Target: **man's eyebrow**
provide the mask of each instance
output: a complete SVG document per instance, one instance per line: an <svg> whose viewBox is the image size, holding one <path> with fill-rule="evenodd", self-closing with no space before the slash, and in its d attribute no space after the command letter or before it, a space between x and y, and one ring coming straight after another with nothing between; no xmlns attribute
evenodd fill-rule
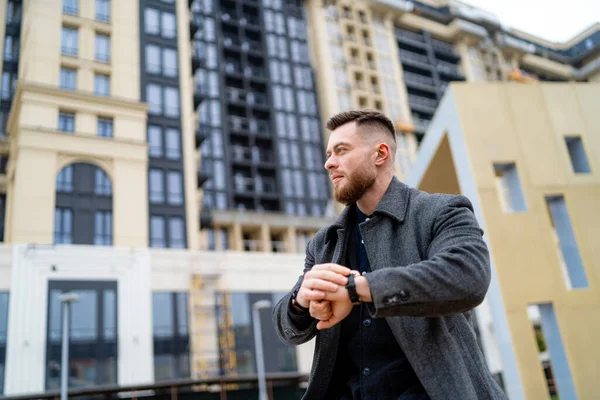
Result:
<svg viewBox="0 0 600 400"><path fill-rule="evenodd" d="M347 142L340 142L338 143L337 143L331 148L336 149L337 147L344 146L349 146L351 145ZM328 150L327 149L326 154L330 154L331 152L332 151Z"/></svg>

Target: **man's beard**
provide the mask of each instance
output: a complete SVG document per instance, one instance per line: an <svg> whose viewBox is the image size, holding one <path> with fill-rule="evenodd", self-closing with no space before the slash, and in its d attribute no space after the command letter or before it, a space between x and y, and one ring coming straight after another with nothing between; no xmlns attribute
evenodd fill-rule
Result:
<svg viewBox="0 0 600 400"><path fill-rule="evenodd" d="M376 179L376 174L370 174L366 166L354 172L353 175L346 177L347 181L345 185L341 185L338 187L334 187L334 199L342 204L349 205L355 204L375 183Z"/></svg>

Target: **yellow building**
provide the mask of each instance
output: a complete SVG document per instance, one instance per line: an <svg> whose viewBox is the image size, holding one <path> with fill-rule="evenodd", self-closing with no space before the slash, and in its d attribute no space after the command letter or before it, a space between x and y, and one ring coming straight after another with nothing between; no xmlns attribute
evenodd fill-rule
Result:
<svg viewBox="0 0 600 400"><path fill-rule="evenodd" d="M461 193L470 198L490 249L493 267L493 279L486 302L493 317L493 330L499 349L506 389L511 399L542 399L556 393L562 398L592 399L597 397L600 353L594 332L600 328L600 255L597 250L597 238L600 233L600 217L596 209L600 203L600 139L597 134L600 124L600 85L593 83L546 83L526 85L511 83L453 83L445 94L423 142L407 183L428 192Z"/></svg>

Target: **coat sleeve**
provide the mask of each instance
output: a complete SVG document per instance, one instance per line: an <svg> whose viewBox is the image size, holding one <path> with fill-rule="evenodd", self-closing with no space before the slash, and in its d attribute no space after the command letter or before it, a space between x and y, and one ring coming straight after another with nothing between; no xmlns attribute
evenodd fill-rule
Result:
<svg viewBox="0 0 600 400"><path fill-rule="evenodd" d="M290 313L291 301L291 296L293 291L300 287L303 281L304 274L312 268L314 264L314 238L307 243L305 262L303 273L299 278L293 289L278 302L273 309L272 319L277 333L282 342L288 345L299 345L310 341L317 333L316 325L318 321L312 317L308 317L307 324L299 324L298 317L294 318Z"/></svg>
<svg viewBox="0 0 600 400"><path fill-rule="evenodd" d="M404 267L392 266L374 271L366 275L370 287L373 302L367 304L372 317L410 316L415 317L435 317L464 312L474 308L482 302L488 290L491 275L488 249L482 237L483 232L480 228L474 215L470 201L465 196L453 196L449 198L445 196L437 204L432 227L432 239L427 250L427 259Z"/></svg>

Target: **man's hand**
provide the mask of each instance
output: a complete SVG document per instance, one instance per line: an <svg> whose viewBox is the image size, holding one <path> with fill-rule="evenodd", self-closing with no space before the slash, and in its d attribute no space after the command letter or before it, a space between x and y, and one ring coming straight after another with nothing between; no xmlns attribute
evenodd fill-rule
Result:
<svg viewBox="0 0 600 400"><path fill-rule="evenodd" d="M329 320L332 316L331 306L331 302L327 301L320 301L316 300L314 301L310 301L310 305L309 310L312 317L320 321L323 320Z"/></svg>
<svg viewBox="0 0 600 400"><path fill-rule="evenodd" d="M301 286L296 297L296 302L303 307L309 308L310 302L316 300L316 301L323 300L327 293L344 292L346 291L344 287L347 283L347 277L350 273L350 269L346 267L337 264L330 263L326 264L320 264L313 266L311 270L306 273Z"/></svg>
<svg viewBox="0 0 600 400"><path fill-rule="evenodd" d="M349 315L353 307L353 305L350 300L347 289L344 287L340 287L335 293L327 293L328 297L330 297L331 301L324 301L320 302L329 304L329 308L330 310L328 318L316 318L321 320L317 324L316 329L321 330L331 328L340 322ZM311 301L311 305L316 301ZM327 316L324 312L322 316Z"/></svg>

